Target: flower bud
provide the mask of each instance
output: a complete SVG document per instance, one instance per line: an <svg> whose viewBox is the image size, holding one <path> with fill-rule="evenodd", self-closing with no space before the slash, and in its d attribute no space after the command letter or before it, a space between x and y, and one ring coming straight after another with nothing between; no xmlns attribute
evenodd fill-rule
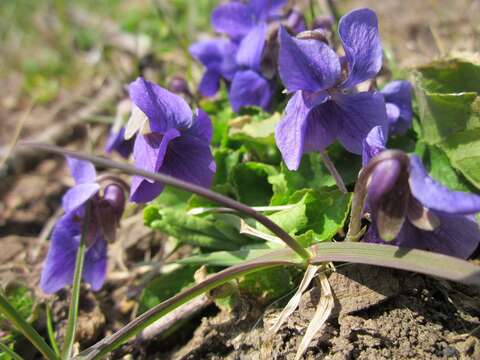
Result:
<svg viewBox="0 0 480 360"><path fill-rule="evenodd" d="M175 76L169 81L168 85L168 89L174 93L182 95L191 96L191 93L188 84L184 78L179 76Z"/></svg>
<svg viewBox="0 0 480 360"><path fill-rule="evenodd" d="M116 228L117 228L125 207L126 199L124 189L119 185L115 183L111 183L106 186L103 192L103 196L96 201L95 208L95 216L105 238L109 242L115 241Z"/></svg>
<svg viewBox="0 0 480 360"><path fill-rule="evenodd" d="M373 220L376 224L379 236L385 241L390 241L396 238L405 222L410 198L408 162L402 161L403 157L398 159L394 157L376 163L368 183L368 205Z"/></svg>

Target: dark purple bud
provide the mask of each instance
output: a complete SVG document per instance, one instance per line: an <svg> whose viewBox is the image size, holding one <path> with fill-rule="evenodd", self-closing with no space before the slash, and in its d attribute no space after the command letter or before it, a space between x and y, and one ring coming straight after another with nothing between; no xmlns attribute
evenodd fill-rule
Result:
<svg viewBox="0 0 480 360"><path fill-rule="evenodd" d="M397 158L393 157L376 163L368 184L368 203L372 218L377 227L378 232L381 238L385 241L390 241L396 238L402 227L405 221L409 204L410 192L408 180L409 178L409 162L405 161L405 157L402 156Z"/></svg>
<svg viewBox="0 0 480 360"><path fill-rule="evenodd" d="M191 93L188 84L184 78L179 76L175 76L169 81L168 88L168 89L174 93L178 94L182 94L187 96L191 96Z"/></svg>
<svg viewBox="0 0 480 360"><path fill-rule="evenodd" d="M103 195L95 204L95 216L105 238L108 242L112 242L115 240L116 228L118 227L120 219L124 210L126 199L124 189L119 185L115 183L111 183L104 188Z"/></svg>
<svg viewBox="0 0 480 360"><path fill-rule="evenodd" d="M120 219L123 213L125 207L126 199L125 194L125 190L119 185L115 183L111 183L105 187L103 195L103 199L107 201L112 208L115 214L117 219Z"/></svg>
<svg viewBox="0 0 480 360"><path fill-rule="evenodd" d="M312 26L312 29L319 29L328 30L326 31L332 32L333 25L334 21L333 17L329 16L319 16L314 19Z"/></svg>

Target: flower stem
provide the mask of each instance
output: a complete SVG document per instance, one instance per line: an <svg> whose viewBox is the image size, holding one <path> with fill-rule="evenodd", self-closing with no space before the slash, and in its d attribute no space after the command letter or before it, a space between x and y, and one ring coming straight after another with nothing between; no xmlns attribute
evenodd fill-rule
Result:
<svg viewBox="0 0 480 360"><path fill-rule="evenodd" d="M103 167L118 169L126 174L137 175L175 187L198 195L218 204L232 209L256 220L267 228L276 235L288 246L302 257L306 262L311 256L310 252L306 249L272 220L248 206L218 193L214 192L209 189L160 173L154 173L122 163L115 162L111 160L82 153L73 151L50 145L29 142L22 145L76 158L89 161Z"/></svg>
<svg viewBox="0 0 480 360"><path fill-rule="evenodd" d="M0 312L12 323L16 330L20 331L40 352L46 359L50 360L54 360L58 359L57 355L54 352L47 344L45 341L38 333L17 311L8 301L4 295L0 291Z"/></svg>
<svg viewBox="0 0 480 360"><path fill-rule="evenodd" d="M62 350L61 358L65 360L70 359L74 342L77 322L81 282L83 271L84 262L87 244L87 240L89 232L90 214L91 216L90 202L87 202L86 205L81 237L77 253L72 290L66 334Z"/></svg>
<svg viewBox="0 0 480 360"><path fill-rule="evenodd" d="M157 305L145 312L115 333L110 336L105 338L79 354L75 359L80 360L95 360L103 358L106 354L113 350L157 320L166 314L199 295L207 292L237 277L265 269L280 266L292 266L296 265L301 266L300 259L288 249L274 251L268 256L259 258L233 266L211 275L201 282L184 290L172 297Z"/></svg>
<svg viewBox="0 0 480 360"><path fill-rule="evenodd" d="M57 355L58 356L60 356L60 352L55 336L55 332L53 326L52 316L52 312L49 304L47 302L46 307L46 313L47 331L52 348Z"/></svg>
<svg viewBox="0 0 480 360"><path fill-rule="evenodd" d="M340 174L337 170L335 166L328 155L325 151L320 151L320 155L324 164L334 179L337 185L337 186L342 193L346 194L349 192L348 191Z"/></svg>

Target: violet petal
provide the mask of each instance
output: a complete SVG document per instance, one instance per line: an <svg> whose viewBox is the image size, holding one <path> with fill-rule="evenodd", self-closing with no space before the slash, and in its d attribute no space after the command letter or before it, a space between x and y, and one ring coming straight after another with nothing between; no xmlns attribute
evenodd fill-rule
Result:
<svg viewBox="0 0 480 360"><path fill-rule="evenodd" d="M362 92L360 93L345 95L337 95L334 100L336 105L336 117L340 123L339 126L339 134L338 138L347 151L358 154L362 154L363 141L374 126L381 126L384 134L388 134L387 125L387 121L384 101L383 96L379 93Z"/></svg>
<svg viewBox="0 0 480 360"><path fill-rule="evenodd" d="M413 115L412 102L412 86L409 81L397 80L389 83L380 91L384 95L387 106L387 113L389 117L390 126L389 129L392 134L403 134L411 127ZM398 110L398 115L394 118L395 114L392 113L392 110L389 111L388 106L394 105Z"/></svg>
<svg viewBox="0 0 480 360"><path fill-rule="evenodd" d="M82 184L76 185L68 190L64 195L62 199L62 206L65 212L70 212L75 210L85 204L85 202L92 198L99 192L100 186L96 183L84 183Z"/></svg>
<svg viewBox="0 0 480 360"><path fill-rule="evenodd" d="M186 134L172 141L160 172L167 174L182 180L190 182L203 187L210 187L216 168L215 162L208 143L203 140L193 136Z"/></svg>
<svg viewBox="0 0 480 360"><path fill-rule="evenodd" d="M263 49L264 49L267 30L267 24L263 22L253 28L242 40L239 46L238 51L236 55L236 61L238 65L243 66L256 71L260 71L260 67L262 58Z"/></svg>
<svg viewBox="0 0 480 360"><path fill-rule="evenodd" d="M306 105L301 91L297 91L288 102L282 118L275 128L275 137L276 143L282 155L284 162L289 170L297 170L300 164L304 149L305 134L307 123L308 114L311 108Z"/></svg>
<svg viewBox="0 0 480 360"><path fill-rule="evenodd" d="M94 165L90 162L69 157L66 157L68 166L76 184L80 184L91 183L95 182L96 177L96 173Z"/></svg>
<svg viewBox="0 0 480 360"><path fill-rule="evenodd" d="M365 138L363 142L362 157L362 166L366 166L372 158L379 154L382 151L386 149L385 144L386 144L386 140L381 126L375 126L368 134L366 138Z"/></svg>
<svg viewBox="0 0 480 360"><path fill-rule="evenodd" d="M378 22L376 13L369 9L365 8L352 11L340 19L339 26L339 34L344 48L348 63L349 72L348 77L342 85L347 88L351 87L364 81L372 78L380 71L382 64L382 48L378 28Z"/></svg>
<svg viewBox="0 0 480 360"><path fill-rule="evenodd" d="M425 207L446 213L453 214L472 214L480 211L480 196L475 194L450 190L429 176L419 157L411 154L410 159L411 170L410 168L410 186L413 196Z"/></svg>
<svg viewBox="0 0 480 360"><path fill-rule="evenodd" d="M207 69L203 75L199 85L198 89L201 95L205 97L210 97L215 95L218 91L220 87L220 81L221 77L220 73L215 70L211 70Z"/></svg>
<svg viewBox="0 0 480 360"><path fill-rule="evenodd" d="M289 92L293 92L301 90L307 91L313 93L330 88L337 82L340 76L341 70L339 58L331 48L323 42L315 40L301 40L291 37L283 27L281 27L279 33L280 50L279 57L279 72L283 83Z"/></svg>
<svg viewBox="0 0 480 360"><path fill-rule="evenodd" d="M215 31L226 34L235 40L246 35L256 23L257 19L252 12L251 7L240 2L232 2L218 6L212 11L211 22Z"/></svg>
<svg viewBox="0 0 480 360"><path fill-rule="evenodd" d="M105 281L106 274L107 268L107 245L106 241L102 238L101 234L97 234L97 238L91 247L87 249L85 256L84 268L83 275L84 280L91 285L92 290L96 291L100 290L103 285Z"/></svg>
<svg viewBox="0 0 480 360"><path fill-rule="evenodd" d="M40 286L44 292L48 294L53 293L61 289L65 286L72 283L76 258L76 255L80 240L80 232L81 225L74 222L74 213L67 213L58 221L53 230L50 242L50 246L48 252L41 275Z"/></svg>
<svg viewBox="0 0 480 360"><path fill-rule="evenodd" d="M229 93L229 98L233 111L238 112L242 107L249 106L256 106L260 107L264 110L268 110L272 94L270 83L267 80L257 73L251 70L246 70L244 71L240 71L236 73L233 79Z"/></svg>
<svg viewBox="0 0 480 360"><path fill-rule="evenodd" d="M150 123L150 127L153 132L163 133L172 128L181 129L185 129L191 126L192 118L192 112L189 106L183 98L151 82L140 77L129 85L129 91L130 97L133 102L148 118Z"/></svg>

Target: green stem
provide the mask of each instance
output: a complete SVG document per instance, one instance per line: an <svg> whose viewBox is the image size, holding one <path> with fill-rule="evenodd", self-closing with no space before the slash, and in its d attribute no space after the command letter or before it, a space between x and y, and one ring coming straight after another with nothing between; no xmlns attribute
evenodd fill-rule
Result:
<svg viewBox="0 0 480 360"><path fill-rule="evenodd" d="M65 360L69 359L71 355L75 337L75 334L78 316L78 312L80 293L81 282L86 249L87 247L87 240L89 232L90 215L91 211L90 206L90 202L87 202L86 206L81 238L77 253L73 283L70 308L65 339L62 351L61 358Z"/></svg>
<svg viewBox="0 0 480 360"><path fill-rule="evenodd" d="M151 324L166 314L184 304L199 295L207 292L218 286L238 277L246 274L273 267L285 265L295 265L300 266L301 260L288 249L272 252L271 255L259 258L225 269L208 277L200 283L184 290L172 297L150 309L138 317L121 329L109 337L105 338L89 348L80 353L75 359L80 360L89 360L100 359Z"/></svg>
<svg viewBox="0 0 480 360"><path fill-rule="evenodd" d="M6 345L4 343L0 342L0 349L14 360L23 360L22 357L15 352Z"/></svg>
<svg viewBox="0 0 480 360"><path fill-rule="evenodd" d="M57 355L54 352L47 344L37 331L26 321L22 317L10 304L3 294L0 293L0 312L12 323L16 330L20 331L42 354L46 359L50 360L50 359L54 360L58 359Z"/></svg>
<svg viewBox="0 0 480 360"><path fill-rule="evenodd" d="M46 315L47 327L47 331L51 345L55 353L59 356L60 356L60 352L58 346L55 336L55 331L54 331L52 318L51 309L48 303L46 305Z"/></svg>

